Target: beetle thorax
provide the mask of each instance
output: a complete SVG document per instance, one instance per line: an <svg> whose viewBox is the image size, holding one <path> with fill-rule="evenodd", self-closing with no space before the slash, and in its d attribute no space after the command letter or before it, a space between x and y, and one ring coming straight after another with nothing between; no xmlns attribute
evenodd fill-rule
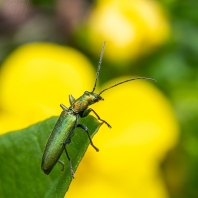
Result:
<svg viewBox="0 0 198 198"><path fill-rule="evenodd" d="M77 99L75 101L71 106L70 108L76 113L79 113L86 110L89 106L101 100L103 98L101 97L97 94L91 92L85 91L83 95Z"/></svg>
<svg viewBox="0 0 198 198"><path fill-rule="evenodd" d="M75 113L79 113L87 109L88 105L86 101L84 101L78 100L81 98L78 99L73 103L71 107L72 109Z"/></svg>

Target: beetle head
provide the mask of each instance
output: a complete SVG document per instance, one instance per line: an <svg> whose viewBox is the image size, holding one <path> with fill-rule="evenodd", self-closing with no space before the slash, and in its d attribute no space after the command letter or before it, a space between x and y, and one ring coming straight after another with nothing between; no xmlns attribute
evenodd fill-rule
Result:
<svg viewBox="0 0 198 198"><path fill-rule="evenodd" d="M84 94L84 96L89 103L90 105L100 101L100 100L104 100L100 95L92 92L85 91Z"/></svg>

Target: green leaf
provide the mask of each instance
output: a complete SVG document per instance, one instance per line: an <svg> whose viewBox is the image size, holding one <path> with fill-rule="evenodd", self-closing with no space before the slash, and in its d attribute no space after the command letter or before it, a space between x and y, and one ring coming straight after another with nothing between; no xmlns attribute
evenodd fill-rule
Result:
<svg viewBox="0 0 198 198"><path fill-rule="evenodd" d="M46 120L19 131L8 133L0 136L0 197L3 198L13 197L17 198L32 197L60 198L64 196L72 180L68 161L64 152L60 159L65 162L65 168L63 172L61 172L62 166L57 163L52 171L49 175L45 175L41 169L41 161L43 150L49 135L51 132L57 120L57 117L53 117ZM67 149L71 159L74 171L75 172L89 145L89 141L86 133L81 129L77 128L71 142L67 147ZM100 127L101 125L93 116L87 116L87 117L79 120L79 123L83 123L88 127L90 136L93 137Z"/></svg>

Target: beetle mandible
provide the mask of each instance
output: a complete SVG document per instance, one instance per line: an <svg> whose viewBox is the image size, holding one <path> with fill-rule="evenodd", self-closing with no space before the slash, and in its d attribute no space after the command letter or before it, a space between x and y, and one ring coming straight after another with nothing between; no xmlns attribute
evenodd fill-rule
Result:
<svg viewBox="0 0 198 198"><path fill-rule="evenodd" d="M100 151L93 143L88 131L88 129L85 125L77 123L80 116L82 118L87 116L91 111L95 114L98 120L106 124L110 129L111 127L105 120L101 119L99 115L91 108L89 106L104 99L101 96L102 93L107 90L119 85L133 80L137 80L142 79L155 81L154 79L150 78L143 77L133 78L120 82L109 87L103 90L98 94L94 93L98 79L102 61L102 59L106 42L104 42L100 56L97 70L96 75L95 83L92 92L85 91L83 95L76 99L71 95L69 95L70 108L68 108L62 104L59 105L63 110L58 120L55 125L53 130L49 137L44 150L41 164L41 168L45 174L49 174L57 162L62 164L64 170L64 162L60 161L59 159L64 150L65 150L66 155L70 165L70 169L72 177L74 177L74 173L69 155L67 151L66 146L71 143L71 139L75 132L75 129L78 127L86 132L91 145L96 151Z"/></svg>

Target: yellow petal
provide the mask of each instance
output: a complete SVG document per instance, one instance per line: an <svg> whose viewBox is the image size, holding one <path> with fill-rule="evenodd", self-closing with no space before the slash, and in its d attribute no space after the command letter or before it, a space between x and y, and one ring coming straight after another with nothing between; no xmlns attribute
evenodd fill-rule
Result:
<svg viewBox="0 0 198 198"><path fill-rule="evenodd" d="M0 75L0 91L1 95L0 102L0 107L4 112L8 113L13 117L19 117L23 116L23 120L21 120L21 124L16 125L16 129L25 127L31 124L51 116L60 114L61 110L58 104L63 103L67 106L69 105L68 100L68 95L71 94L76 98L86 90L91 90L94 83L94 77L95 75L92 66L85 56L76 50L69 47L65 47L50 43L33 43L21 46L8 56L2 66L2 69ZM11 129L8 125L7 130L13 129L13 125Z"/></svg>
<svg viewBox="0 0 198 198"><path fill-rule="evenodd" d="M170 34L170 26L168 22L168 19L161 5L157 1L147 0L134 0L136 1L128 0L121 1L119 0L100 0L92 10L88 19L83 27L86 32L89 49L95 48L92 52L98 55L100 51L101 47L101 43L105 40L108 44L105 51L105 57L110 61L115 63L120 62L126 62L141 56L146 53L147 54L149 53L159 45L163 44L166 41ZM119 66L122 64L114 64Z"/></svg>

